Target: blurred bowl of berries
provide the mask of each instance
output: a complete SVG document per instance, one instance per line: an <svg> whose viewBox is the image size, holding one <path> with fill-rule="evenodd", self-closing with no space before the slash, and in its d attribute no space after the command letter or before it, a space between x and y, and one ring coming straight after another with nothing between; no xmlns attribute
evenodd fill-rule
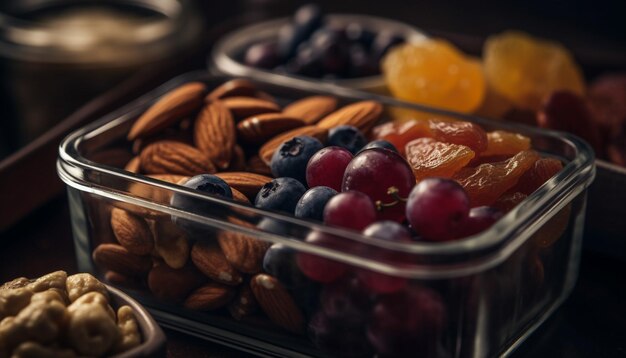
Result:
<svg viewBox="0 0 626 358"><path fill-rule="evenodd" d="M384 81L381 75L379 63L383 56L394 46L408 42L418 42L427 37L419 30L401 22L367 15L347 14L324 14L317 5L308 4L299 8L292 17L268 21L246 27L225 36L215 46L212 55L212 61L217 70L234 76L245 76L276 81L298 78L319 80L337 85L361 90L380 91L385 89Z"/></svg>

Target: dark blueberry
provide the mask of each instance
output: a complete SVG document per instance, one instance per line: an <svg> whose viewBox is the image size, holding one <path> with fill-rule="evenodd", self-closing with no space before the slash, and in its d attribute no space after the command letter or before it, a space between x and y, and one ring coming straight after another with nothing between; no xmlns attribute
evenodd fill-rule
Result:
<svg viewBox="0 0 626 358"><path fill-rule="evenodd" d="M307 39L309 35L304 28L297 26L293 24L289 23L284 25L279 29L277 47L278 45L278 51L279 57L284 59L288 59L294 56L298 45Z"/></svg>
<svg viewBox="0 0 626 358"><path fill-rule="evenodd" d="M296 58L287 64L288 72L305 76L318 78L322 76L324 72L321 53L310 46L306 46L297 53Z"/></svg>
<svg viewBox="0 0 626 358"><path fill-rule="evenodd" d="M363 235L369 237L376 238L381 240L403 242L411 242L411 234L403 225L393 221L384 220L376 222L370 225L363 231Z"/></svg>
<svg viewBox="0 0 626 358"><path fill-rule="evenodd" d="M257 228L270 233L280 235L289 235L290 231L289 224L283 222L276 219L265 217L257 224Z"/></svg>
<svg viewBox="0 0 626 358"><path fill-rule="evenodd" d="M246 50L244 61L246 65L259 68L270 69L276 66L281 62L278 53L277 43L273 42L263 42L251 46Z"/></svg>
<svg viewBox="0 0 626 358"><path fill-rule="evenodd" d="M347 71L349 64L349 55L347 49L347 43L343 34L340 30L325 28L317 31L311 38L311 46L314 51L318 53L321 59L323 69L326 74L333 74L343 76Z"/></svg>
<svg viewBox="0 0 626 358"><path fill-rule="evenodd" d="M337 191L331 188L324 186L318 186L308 190L300 199L295 210L295 216L299 218L323 221L323 211L326 204L333 196L337 194Z"/></svg>
<svg viewBox="0 0 626 358"><path fill-rule="evenodd" d="M184 187L196 190L206 194L232 199L232 192L229 185L223 180L215 175L207 174L202 174L189 178L183 185ZM173 207L188 211L197 214L213 216L220 212L215 210L216 204L202 199L183 194L174 193L170 202ZM175 216L173 216L173 222L189 232L191 235L202 231L202 224L195 223Z"/></svg>
<svg viewBox="0 0 626 358"><path fill-rule="evenodd" d="M263 270L279 280L286 288L290 289L304 286L310 282L301 272L298 267L296 260L296 251L282 244L278 243L274 244L266 251L263 262Z"/></svg>
<svg viewBox="0 0 626 358"><path fill-rule="evenodd" d="M258 193L255 199L255 206L262 209L282 211L290 214L294 213L296 205L300 198L306 191L306 189L302 183L295 179L287 177L283 177L281 178L277 178L265 184Z"/></svg>
<svg viewBox="0 0 626 358"><path fill-rule="evenodd" d="M302 6L295 11L293 22L294 20L295 25L301 27L306 33L311 34L315 30L321 26L323 19L322 12L319 6L315 4L309 4Z"/></svg>
<svg viewBox="0 0 626 358"><path fill-rule="evenodd" d="M275 152L271 160L270 166L272 173L275 177L289 177L300 181L301 183L306 184L306 167L309 160L317 151L323 148L323 144L318 139L308 136L297 136L283 143Z"/></svg>
<svg viewBox="0 0 626 358"><path fill-rule="evenodd" d="M398 153L397 149L393 144L388 141L384 140L374 140L365 145L360 151L367 150L365 149L378 148L387 149L392 151Z"/></svg>
<svg viewBox="0 0 626 358"><path fill-rule="evenodd" d="M394 46L406 42L405 38L401 35L391 32L387 31L383 31L378 34L375 39L372 45L371 52L373 58L375 62L379 62L380 60L390 48Z"/></svg>
<svg viewBox="0 0 626 358"><path fill-rule="evenodd" d="M367 142L367 141L363 134L355 127L347 125L343 125L334 128L329 131L328 146L337 146L345 148L351 152L352 154L356 154Z"/></svg>
<svg viewBox="0 0 626 358"><path fill-rule="evenodd" d="M361 24L357 23L351 23L346 26L345 31L347 39L352 42L355 42L361 45L367 50L369 50L373 42L375 37L375 33L364 28Z"/></svg>
<svg viewBox="0 0 626 358"><path fill-rule="evenodd" d="M349 54L350 58L350 76L355 77L361 77L372 76L378 74L379 70L376 64L374 64L367 51L362 45L358 44L354 44L350 46Z"/></svg>

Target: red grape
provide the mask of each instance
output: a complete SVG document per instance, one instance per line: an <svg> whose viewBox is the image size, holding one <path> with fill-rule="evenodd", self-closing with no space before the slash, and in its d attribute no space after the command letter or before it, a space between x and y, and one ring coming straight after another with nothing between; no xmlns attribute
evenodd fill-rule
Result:
<svg viewBox="0 0 626 358"><path fill-rule="evenodd" d="M469 215L461 230L459 237L467 237L482 232L490 227L503 216L503 212L496 208L487 206L482 206L473 208L469 211Z"/></svg>
<svg viewBox="0 0 626 358"><path fill-rule="evenodd" d="M428 178L421 181L411 192L406 205L406 215L411 225L423 239L430 241L446 241L458 238L459 233L466 221L469 213L469 199L463 188L455 181L449 179L435 178Z"/></svg>
<svg viewBox="0 0 626 358"><path fill-rule="evenodd" d="M334 196L329 200L324 209L324 223L335 226L352 229L360 231L376 220L376 209L374 204L368 196L360 192L354 191L347 191Z"/></svg>
<svg viewBox="0 0 626 358"><path fill-rule="evenodd" d="M330 146L317 151L310 159L307 165L306 172L306 180L309 188L320 186L326 186L341 192L341 185L345 169L354 156L347 149L335 146Z"/></svg>
<svg viewBox="0 0 626 358"><path fill-rule="evenodd" d="M319 282L328 283L332 282L340 278L349 270L346 264L331 260L314 254L299 252L297 256L297 263L302 273L312 280ZM305 241L311 244L322 246L338 250L347 250L351 244L344 239L317 231L313 231L307 237Z"/></svg>
<svg viewBox="0 0 626 358"><path fill-rule="evenodd" d="M344 174L342 186L342 191L355 190L366 194L375 202L382 204L378 213L378 220L392 220L401 223L405 217L405 202L399 199L407 197L411 189L415 184L415 176L409 165L399 154L388 150L377 148L371 148L357 154L347 167Z"/></svg>

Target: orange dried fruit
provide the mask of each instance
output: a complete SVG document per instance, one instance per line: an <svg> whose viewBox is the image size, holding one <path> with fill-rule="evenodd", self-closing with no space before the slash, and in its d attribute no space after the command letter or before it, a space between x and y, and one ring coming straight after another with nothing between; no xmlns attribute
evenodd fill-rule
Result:
<svg viewBox="0 0 626 358"><path fill-rule="evenodd" d="M469 147L461 145L441 142L431 138L420 138L409 142L406 146L406 158L414 173L417 181L429 177L444 177L449 178L468 164L474 158L475 154Z"/></svg>
<svg viewBox="0 0 626 358"><path fill-rule="evenodd" d="M482 164L476 167L471 167L462 169L453 176L465 189L470 199L470 206L474 207L493 204L501 195L516 185L520 177L540 158L538 153L534 151L522 151L506 161Z"/></svg>
<svg viewBox="0 0 626 358"><path fill-rule="evenodd" d="M563 166L562 162L560 160L553 158L544 158L537 160L529 170L521 176L515 188L515 190L523 193L529 195L557 173L562 170Z"/></svg>
<svg viewBox="0 0 626 358"><path fill-rule="evenodd" d="M512 156L522 151L530 149L531 143L531 139L520 134L503 131L495 131L487 133L487 148L484 152L480 153L481 157L496 156L503 156L501 155Z"/></svg>
<svg viewBox="0 0 626 358"><path fill-rule="evenodd" d="M391 143L403 154L405 153L405 146L411 141L415 139L430 136L430 130L428 121L414 120L410 120L405 122L389 122L378 126L373 129L373 137L376 139L381 139L389 141Z"/></svg>
<svg viewBox="0 0 626 358"><path fill-rule="evenodd" d="M580 95L584 94L585 86L581 70L575 62L570 52L561 44L536 38L522 32L511 31L492 36L485 42L483 53L485 77L489 87L513 102L516 106L524 109L539 110L544 98L557 90L569 90Z"/></svg>
<svg viewBox="0 0 626 358"><path fill-rule="evenodd" d="M427 105L468 113L472 112L482 103L486 87L482 67L478 61L468 58L451 44L443 40L426 39L418 42L399 45L391 49L381 61L381 68L388 88L395 97Z"/></svg>
<svg viewBox="0 0 626 358"><path fill-rule="evenodd" d="M488 140L486 132L479 126L470 122L443 122L434 120L430 120L429 124L431 136L438 141L455 144L463 145L469 147L476 152L483 152L487 147Z"/></svg>
<svg viewBox="0 0 626 358"><path fill-rule="evenodd" d="M500 210L505 213L510 211L522 201L527 198L526 194L518 192L509 192L504 194L496 200L492 206Z"/></svg>

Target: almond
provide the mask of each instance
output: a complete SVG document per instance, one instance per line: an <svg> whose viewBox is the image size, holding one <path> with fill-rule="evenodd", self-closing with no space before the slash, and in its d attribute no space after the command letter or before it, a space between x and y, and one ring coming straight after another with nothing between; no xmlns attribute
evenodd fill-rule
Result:
<svg viewBox="0 0 626 358"><path fill-rule="evenodd" d="M234 117L241 118L246 118L251 116L260 114L280 111L280 107L275 103L267 100L251 97L229 97L221 100L226 107L230 110Z"/></svg>
<svg viewBox="0 0 626 358"><path fill-rule="evenodd" d="M234 202L235 201L241 202L244 203L251 204L250 200L241 192L236 189L232 188L231 189Z"/></svg>
<svg viewBox="0 0 626 358"><path fill-rule="evenodd" d="M139 156L135 156L125 165L124 169L127 171L134 173L140 173L141 164Z"/></svg>
<svg viewBox="0 0 626 358"><path fill-rule="evenodd" d="M267 176L272 176L271 168L257 155L255 155L248 160L246 164L246 170L252 173L259 174Z"/></svg>
<svg viewBox="0 0 626 358"><path fill-rule="evenodd" d="M196 310L214 310L223 307L231 301L235 294L235 289L231 287L222 284L211 282L197 289L185 300L184 305L185 308Z"/></svg>
<svg viewBox="0 0 626 358"><path fill-rule="evenodd" d="M185 266L188 261L190 252L190 245L188 241L186 233L170 220L167 216L166 218L150 221L150 227L154 237L155 245L154 250L158 256L162 258L168 266L175 269L179 269Z"/></svg>
<svg viewBox="0 0 626 358"><path fill-rule="evenodd" d="M283 109L283 113L288 116L302 119L308 126L314 124L322 118L332 112L337 108L337 99L330 96L310 96L291 103Z"/></svg>
<svg viewBox="0 0 626 358"><path fill-rule="evenodd" d="M260 144L277 135L283 132L304 126L306 124L300 119L288 116L282 113L267 113L249 117L238 123L237 128L238 137L249 143Z"/></svg>
<svg viewBox="0 0 626 358"><path fill-rule="evenodd" d="M284 142L298 136L310 136L315 137L323 142L325 141L328 132L326 128L315 126L305 126L282 133L274 137L265 143L259 150L259 157L269 166L272 157L274 153L282 144Z"/></svg>
<svg viewBox="0 0 626 358"><path fill-rule="evenodd" d="M239 285L243 279L241 275L227 260L219 247L207 244L197 242L193 247L191 253L192 261L199 271L211 279L227 285Z"/></svg>
<svg viewBox="0 0 626 358"><path fill-rule="evenodd" d="M240 320L256 312L258 308L258 304L255 297L249 284L245 284L240 287L235 298L231 302L228 307L228 309L234 319Z"/></svg>
<svg viewBox="0 0 626 358"><path fill-rule="evenodd" d="M229 97L254 97L256 90L255 85L251 81L243 79L234 79L229 81L228 81L217 87L206 96L205 102L212 101Z"/></svg>
<svg viewBox="0 0 626 358"><path fill-rule="evenodd" d="M163 263L157 262L153 267L148 275L147 283L150 290L155 297L161 300L172 302L181 302L188 296L190 292L197 288L205 282L204 276L192 266L186 266L180 269L174 269Z"/></svg>
<svg viewBox="0 0 626 358"><path fill-rule="evenodd" d="M220 231L217 236L218 243L224 255L231 265L241 272L251 274L257 273L261 271L263 260L265 253L269 247L268 243L261 240L238 232L230 231ZM253 225L241 220L231 217L229 221L243 227L254 227Z"/></svg>
<svg viewBox="0 0 626 358"><path fill-rule="evenodd" d="M154 249L154 241L148 225L144 219L136 216L124 210L117 208L113 208L111 212L111 227L118 242L130 252L137 255L147 255Z"/></svg>
<svg viewBox="0 0 626 358"><path fill-rule="evenodd" d="M243 149L240 145L235 145L232 152L231 161L226 171L245 171L246 167L246 160L245 153Z"/></svg>
<svg viewBox="0 0 626 358"><path fill-rule="evenodd" d="M146 147L140 154L142 170L149 174L176 174L193 176L194 175L206 173L215 173L216 170L209 157L201 151L188 145L174 141L159 141Z"/></svg>
<svg viewBox="0 0 626 358"><path fill-rule="evenodd" d="M362 101L345 106L334 112L328 115L318 122L317 125L322 128L329 129L342 125L350 125L358 128L363 132L368 132L373 126L382 114L383 108L381 104L375 101Z"/></svg>
<svg viewBox="0 0 626 358"><path fill-rule="evenodd" d="M231 187L243 193L249 200L253 202L258 192L264 185L272 180L273 178L262 175L246 172L224 172L215 174L227 183Z"/></svg>
<svg viewBox="0 0 626 358"><path fill-rule="evenodd" d="M277 325L289 331L296 333L302 333L304 329L304 316L284 286L275 278L266 274L258 274L251 279L250 286L258 303L269 318Z"/></svg>
<svg viewBox="0 0 626 358"><path fill-rule="evenodd" d="M203 108L196 120L194 130L194 141L196 146L208 155L213 164L219 168L223 169L229 166L233 149L236 143L236 134L235 125L231 112L219 101L214 101Z"/></svg>
<svg viewBox="0 0 626 358"><path fill-rule="evenodd" d="M133 140L137 138L144 137L154 134L165 128L169 127L186 116L189 115L201 107L206 88L204 84L197 82L192 82L183 85L173 90L165 95L148 109L144 114L137 119L131 128L128 135L128 139Z"/></svg>
<svg viewBox="0 0 626 358"><path fill-rule="evenodd" d="M124 275L137 276L147 273L152 268L152 260L147 256L140 256L130 253L127 249L120 245L114 244L100 244L93 252L93 259L96 264L102 268L114 271Z"/></svg>
<svg viewBox="0 0 626 358"><path fill-rule="evenodd" d="M104 276L104 280L109 283L114 284L112 285L130 288L137 288L139 285L138 280L132 277L113 271L110 270L105 272Z"/></svg>

